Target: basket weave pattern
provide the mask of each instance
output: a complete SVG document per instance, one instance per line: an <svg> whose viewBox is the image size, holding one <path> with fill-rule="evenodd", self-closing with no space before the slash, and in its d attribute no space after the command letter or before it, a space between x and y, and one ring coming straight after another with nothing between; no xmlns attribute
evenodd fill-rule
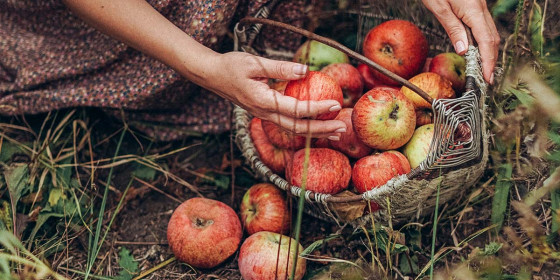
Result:
<svg viewBox="0 0 560 280"><path fill-rule="evenodd" d="M467 64L467 75L471 81L472 88L458 97L469 101L468 106L463 105L464 113L460 117L462 122L468 123L471 132L469 141L459 143L460 149L451 150L447 144L443 145L434 138L428 158L420 167L409 174L397 176L383 186L371 190L350 200L340 200L340 196L316 193L309 191L304 192L307 213L322 219L339 223L350 223L354 224L371 221L372 216L376 223L387 223L400 224L429 213L434 209L437 201L443 203L455 198L479 180L483 173L488 160L488 136L486 125L485 101L487 88L482 76L478 51L476 47L470 46L466 56ZM235 139L249 165L261 179L268 181L297 197L301 195L302 189L289 183L282 177L274 173L261 161L250 137L249 124L252 117L243 109L236 106L234 110L234 127L236 134ZM443 32L416 23L425 34L431 44L430 49L432 54L450 50L450 46ZM438 100L432 104L436 123L451 123L448 118L457 117L455 111L447 109L451 106L447 102L459 102L455 99ZM370 27L390 18L386 16L362 12L358 12L360 20L359 40ZM384 208L369 215L348 215L338 209L356 206L360 210L366 209L367 201L372 201ZM267 53L278 54L271 50L260 50L261 55L270 57ZM250 46L244 46L242 41L239 47L243 50L256 51ZM442 159L450 160L452 164L441 165ZM455 153L456 157L450 157L448 152ZM440 44L432 44L435 42L443 42Z"/></svg>

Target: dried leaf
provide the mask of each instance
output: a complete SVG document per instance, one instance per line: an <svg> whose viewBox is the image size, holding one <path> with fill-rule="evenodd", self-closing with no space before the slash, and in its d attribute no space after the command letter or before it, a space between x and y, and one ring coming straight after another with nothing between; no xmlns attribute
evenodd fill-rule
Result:
<svg viewBox="0 0 560 280"><path fill-rule="evenodd" d="M330 208L338 215L339 219L345 222L352 221L363 216L367 205L366 201L358 201L360 202L344 203L331 203ZM347 190L335 195L337 197L345 197L354 196L355 194Z"/></svg>

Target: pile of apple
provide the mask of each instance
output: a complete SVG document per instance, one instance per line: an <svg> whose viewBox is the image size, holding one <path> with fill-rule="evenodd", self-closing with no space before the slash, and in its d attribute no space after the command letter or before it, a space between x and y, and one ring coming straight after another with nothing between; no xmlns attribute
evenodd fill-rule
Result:
<svg viewBox="0 0 560 280"><path fill-rule="evenodd" d="M249 128L254 145L263 163L277 174L284 174L289 183L300 187L306 177L306 189L314 192L334 195L345 190L361 193L381 186L395 176L405 174L418 166L427 157L434 130L431 105L410 89L400 85L388 77L364 64L352 65L347 55L336 49L313 40L304 43L294 55L293 61L308 64L310 71L304 79L289 81L273 81L270 86L286 95L302 100L339 100L343 110L316 115L316 119L324 120L335 119L346 122L347 128L338 141L317 138L312 140L307 167L304 171L305 152L305 136L292 134L272 122L253 118ZM426 92L434 99L453 98L465 87L465 59L454 53L441 53L432 58L428 58L428 43L420 29L412 23L404 20L390 20L372 28L363 41L363 55L381 66L406 79Z"/></svg>
<svg viewBox="0 0 560 280"><path fill-rule="evenodd" d="M288 279L292 272L294 254L304 251L303 247L291 237L284 235L289 232L291 225L291 214L286 198L287 194L275 186L269 183L259 183L250 187L246 192L241 202L239 216L231 207L224 203L216 200L204 198L192 198L184 202L176 208L169 221L167 231L167 238L170 247L177 259L197 268L206 269L216 267L234 254L239 248L238 261L238 268L244 280ZM303 278L306 270L306 260L298 256L294 279L298 280ZM243 238L243 227L248 235L239 247Z"/></svg>

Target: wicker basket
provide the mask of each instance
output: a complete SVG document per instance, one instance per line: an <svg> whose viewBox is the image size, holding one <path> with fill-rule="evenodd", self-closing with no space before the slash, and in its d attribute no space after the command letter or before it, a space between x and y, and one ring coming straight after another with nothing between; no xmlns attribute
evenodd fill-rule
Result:
<svg viewBox="0 0 560 280"><path fill-rule="evenodd" d="M435 125L442 128L436 130L428 157L421 165L408 174L395 177L384 185L362 194L350 194L346 192L336 195L320 194L305 190L306 213L330 222L358 224L366 222L401 224L432 212L437 202L444 203L457 198L478 181L484 172L488 157L488 135L486 127L485 98L488 90L482 76L478 49L471 45L465 57L467 62L467 84L465 93L454 99L437 99L432 104ZM397 18L405 19L413 22L421 28L430 44L430 55L452 50L447 36L428 12L417 6L418 1L402 1L407 5L401 6L401 11L408 11L396 16L394 12L384 13L390 8L381 4L369 7L366 2L359 11L348 11L359 19L358 41L357 46L361 46L361 41L370 28L386 20ZM297 197L301 195L302 189L289 183L262 163L251 139L248 127L251 119L247 111L239 107L234 108L234 127L236 134L236 142L248 162L257 175ZM248 26L242 21L235 27L236 49L281 60L282 52L252 48L253 43L262 26L261 22ZM258 12L256 18L266 18L275 1ZM383 209L368 214L368 200L377 203ZM291 59L291 53L283 57L287 60ZM464 131L459 135L461 130L467 130L466 138ZM352 58L358 58L349 53Z"/></svg>

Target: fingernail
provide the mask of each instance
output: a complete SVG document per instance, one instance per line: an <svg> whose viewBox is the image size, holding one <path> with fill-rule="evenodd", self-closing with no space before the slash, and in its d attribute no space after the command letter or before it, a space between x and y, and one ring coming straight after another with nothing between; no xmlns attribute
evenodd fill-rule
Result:
<svg viewBox="0 0 560 280"><path fill-rule="evenodd" d="M345 127L341 127L343 128L340 128L336 130L335 129L335 133L345 133L346 132L346 128Z"/></svg>
<svg viewBox="0 0 560 280"><path fill-rule="evenodd" d="M456 47L456 52L459 53L460 53L466 50L465 44L461 41L458 41L456 44L455 49Z"/></svg>
<svg viewBox="0 0 560 280"><path fill-rule="evenodd" d="M494 73L492 73L490 77L490 84L493 84L494 82Z"/></svg>
<svg viewBox="0 0 560 280"><path fill-rule="evenodd" d="M336 105L332 106L329 110L330 112L339 111L343 108L339 105Z"/></svg>
<svg viewBox="0 0 560 280"><path fill-rule="evenodd" d="M340 137L338 136L334 136L334 135L332 136L328 136L328 139L332 141L339 141L340 139Z"/></svg>
<svg viewBox="0 0 560 280"><path fill-rule="evenodd" d="M298 64L294 66L293 69L294 74L298 75L302 75L306 74L307 70L307 66L302 64Z"/></svg>

